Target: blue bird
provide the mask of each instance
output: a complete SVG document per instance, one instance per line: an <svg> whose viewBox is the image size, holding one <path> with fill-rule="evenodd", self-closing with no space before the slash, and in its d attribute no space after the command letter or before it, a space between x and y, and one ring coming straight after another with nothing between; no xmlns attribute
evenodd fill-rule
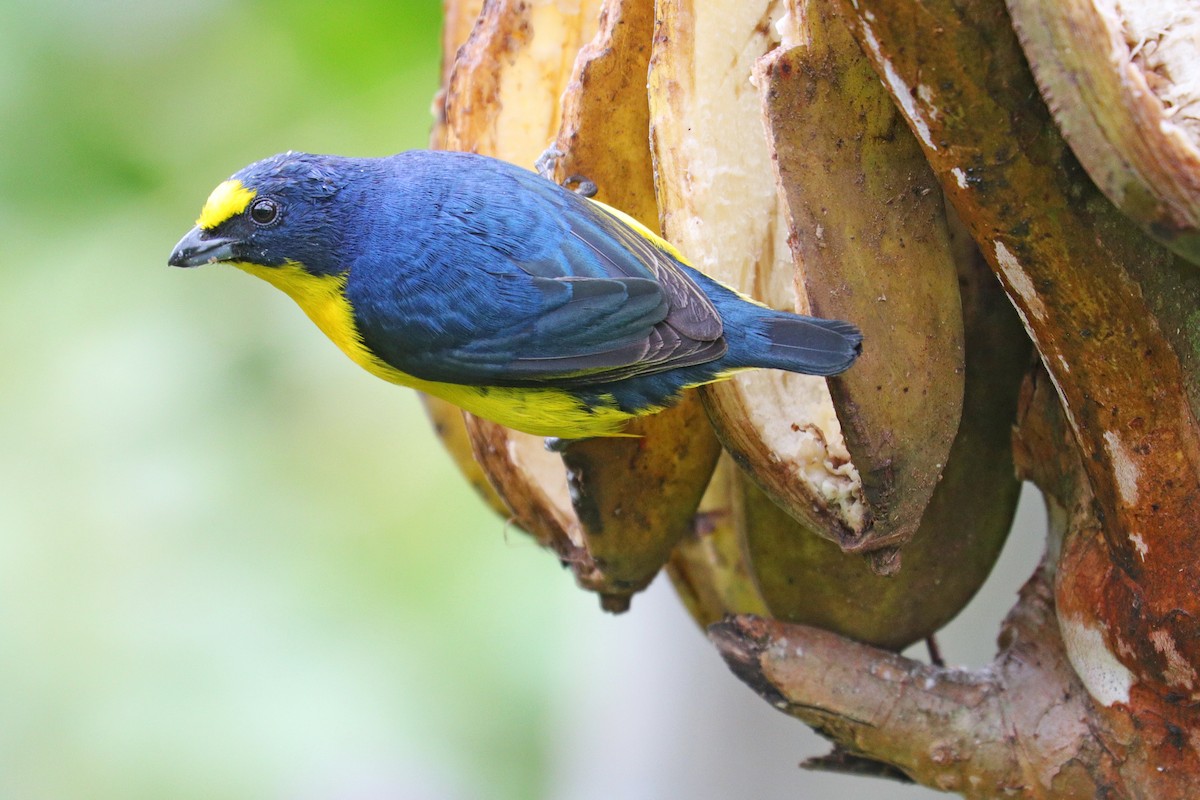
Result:
<svg viewBox="0 0 1200 800"><path fill-rule="evenodd" d="M466 153L411 151L384 158L350 158L287 152L250 165L215 187L193 228L175 247L168 264L184 267L226 262L270 283L292 297L316 325L355 362L381 378L439 396L475 414L532 434L568 438L620 435L626 420L663 410L686 389L726 378L740 370L759 367L830 376L848 369L861 350L861 336L855 325L771 310L696 271L674 247L625 214L503 161Z"/></svg>

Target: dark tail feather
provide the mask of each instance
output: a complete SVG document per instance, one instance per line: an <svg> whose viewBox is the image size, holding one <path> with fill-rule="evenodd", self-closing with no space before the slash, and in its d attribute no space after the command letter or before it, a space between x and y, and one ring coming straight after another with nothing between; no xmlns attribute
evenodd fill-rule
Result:
<svg viewBox="0 0 1200 800"><path fill-rule="evenodd" d="M764 321L765 347L756 349L752 357L756 365L805 374L825 376L835 375L849 368L862 350L862 335L856 326L844 321L820 319L795 315L780 315Z"/></svg>

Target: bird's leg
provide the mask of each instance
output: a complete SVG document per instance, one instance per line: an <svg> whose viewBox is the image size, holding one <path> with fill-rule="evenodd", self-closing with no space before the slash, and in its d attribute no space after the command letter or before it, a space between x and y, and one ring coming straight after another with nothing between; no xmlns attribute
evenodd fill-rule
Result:
<svg viewBox="0 0 1200 800"><path fill-rule="evenodd" d="M551 144L535 161L534 168L540 176L548 180L554 180L554 172L558 161L566 155L555 144ZM590 199L598 193L598 188L595 183L584 176L578 175L571 175L562 181L561 186Z"/></svg>
<svg viewBox="0 0 1200 800"><path fill-rule="evenodd" d="M945 663L942 653L934 634L930 634L925 640L926 645L930 656L930 662L933 666L944 667Z"/></svg>
<svg viewBox="0 0 1200 800"><path fill-rule="evenodd" d="M545 449L549 452L561 454L565 452L574 442L581 441L580 439L560 437L545 437L544 442Z"/></svg>

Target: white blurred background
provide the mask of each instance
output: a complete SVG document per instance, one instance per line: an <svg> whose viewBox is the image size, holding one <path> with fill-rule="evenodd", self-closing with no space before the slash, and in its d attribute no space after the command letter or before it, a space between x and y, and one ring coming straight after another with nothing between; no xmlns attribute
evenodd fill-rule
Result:
<svg viewBox="0 0 1200 800"><path fill-rule="evenodd" d="M807 728L769 708L731 675L661 579L623 618L607 617L552 559L484 509L439 449L412 393L375 380L344 359L280 293L231 269L170 270L164 262L214 184L248 162L287 148L373 156L425 144L437 64L438 5L431 0L356 0L332 8L312 0L38 3L0 0L0 343L0 798L457 799L721 798L932 797L933 792L874 780L803 772L797 762L827 749ZM979 600L942 638L949 662L978 665L990 660L998 622L1041 553L1041 505L1025 498L1023 524Z"/></svg>

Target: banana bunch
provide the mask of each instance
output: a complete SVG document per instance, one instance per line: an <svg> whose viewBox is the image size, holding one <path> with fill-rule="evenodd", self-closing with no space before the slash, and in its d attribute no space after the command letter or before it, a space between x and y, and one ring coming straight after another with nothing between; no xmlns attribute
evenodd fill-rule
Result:
<svg viewBox="0 0 1200 800"><path fill-rule="evenodd" d="M1008 303L947 210L919 147L841 23L819 4L748 3L738 0L586 0L578 4L461 1L446 4L444 87L438 98L434 146L478 151L530 167L549 143L559 149L558 179L580 174L599 186L601 200L662 231L699 269L770 306L853 320L865 331L865 353L849 374L833 380L763 370L748 372L690 395L673 409L636 422L635 437L572 442L561 455L545 451L543 441L426 401L449 452L486 499L558 556L609 610L623 610L663 565L693 616L706 626L728 613L754 613L816 624L885 646L899 647L934 631L962 607L987 575L1007 532L1017 497L1009 436L1020 378L1028 365L1028 343Z"/></svg>

